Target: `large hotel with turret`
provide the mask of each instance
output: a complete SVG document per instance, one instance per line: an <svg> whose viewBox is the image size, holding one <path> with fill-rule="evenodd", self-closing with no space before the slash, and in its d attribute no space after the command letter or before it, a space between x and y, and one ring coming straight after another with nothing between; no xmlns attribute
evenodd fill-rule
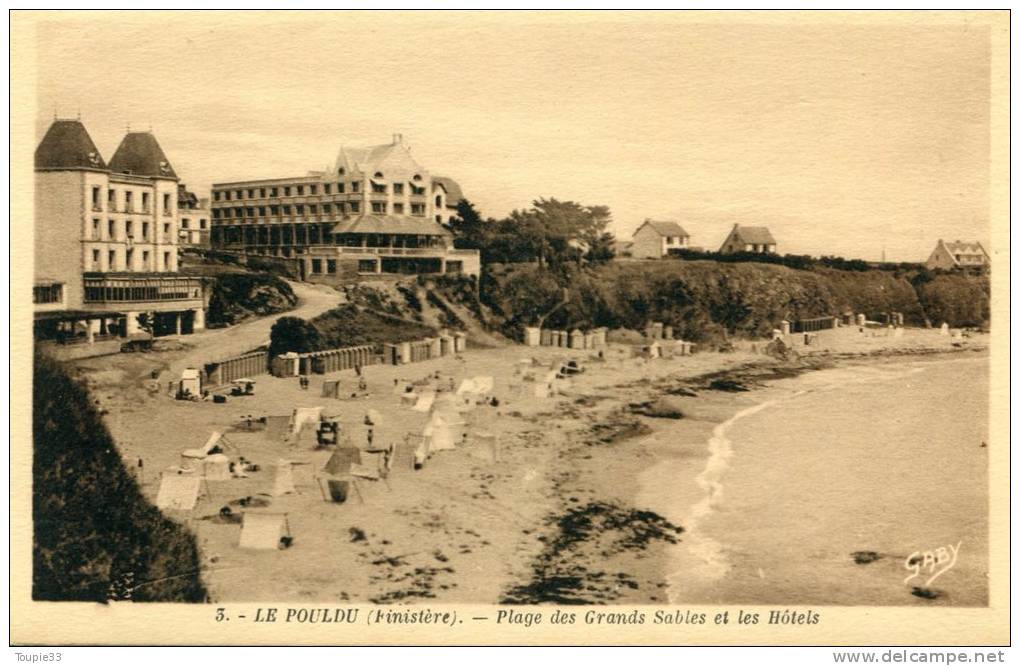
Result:
<svg viewBox="0 0 1020 666"><path fill-rule="evenodd" d="M54 120L35 152L34 286L33 291L35 338L40 345L52 345L65 356L74 356L79 345L83 355L94 353L97 343L116 352L124 338L149 335L184 334L204 328L206 299L202 280L178 274L179 213L178 206L178 177L152 132L128 132L107 164L80 120Z"/></svg>
<svg viewBox="0 0 1020 666"><path fill-rule="evenodd" d="M296 259L304 280L326 282L342 282L388 274L478 274L481 268L478 251L453 249L451 234L446 227L462 196L459 186L451 179L432 175L413 158L401 135L396 134L390 143L363 148L341 147L335 163L329 170L312 172L302 177L217 183L212 186L210 243L214 250Z"/></svg>

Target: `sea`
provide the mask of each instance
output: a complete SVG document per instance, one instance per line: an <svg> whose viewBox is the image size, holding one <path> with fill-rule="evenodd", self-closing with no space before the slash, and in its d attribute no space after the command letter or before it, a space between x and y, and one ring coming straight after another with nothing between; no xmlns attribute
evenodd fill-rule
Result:
<svg viewBox="0 0 1020 666"><path fill-rule="evenodd" d="M659 430L653 437L685 454L664 457L642 476L638 502L685 528L684 536L672 549L663 575L673 604L924 605L983 606L988 604L989 372L987 355L889 358L813 372L777 382L745 399L731 417L715 426L706 441L692 442L682 421Z"/></svg>

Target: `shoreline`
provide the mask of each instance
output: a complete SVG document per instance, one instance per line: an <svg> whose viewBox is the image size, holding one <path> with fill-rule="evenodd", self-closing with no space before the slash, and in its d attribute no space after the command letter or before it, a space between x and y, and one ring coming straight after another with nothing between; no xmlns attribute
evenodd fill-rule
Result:
<svg viewBox="0 0 1020 666"><path fill-rule="evenodd" d="M841 356L836 363L799 364L790 375L760 384L742 395L748 402L735 402L728 418L717 423L703 443L703 455L690 465L672 464L668 457L643 473L644 484L634 502L643 506L650 506L685 527L684 546L674 549L662 577L670 583L672 603L777 603L776 599L713 597L702 592L690 594L692 578L697 580L696 588L710 590L726 574L729 567L724 552L729 546L717 541L718 529L700 529L704 522L713 523L712 514L728 492L724 485L733 457L740 461L740 447L751 445L739 439L758 430L763 422L789 420L788 406L796 404L794 400L820 389L798 383L796 377L812 372L870 370L892 371L884 362L892 359L909 365L930 362L936 365L961 361L982 360L987 364L987 353L975 348L982 355L965 354L958 350L943 352L923 348L916 353L872 353ZM667 501L661 489L663 476L678 477L702 490L701 498L692 502L691 493L679 493L680 501ZM747 370L757 379L766 366L750 366L727 375L746 380ZM895 605L917 605L920 600L942 595L941 591L931 597L919 594L916 587L914 596L904 596ZM987 591L977 596L977 603L966 601L964 605L983 605L987 603ZM683 429L673 426L673 435ZM846 554L848 562L852 553L848 550Z"/></svg>

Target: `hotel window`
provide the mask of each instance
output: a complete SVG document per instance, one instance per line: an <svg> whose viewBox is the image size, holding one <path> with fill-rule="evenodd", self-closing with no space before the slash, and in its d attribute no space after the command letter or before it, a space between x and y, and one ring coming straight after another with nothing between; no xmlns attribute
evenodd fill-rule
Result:
<svg viewBox="0 0 1020 666"><path fill-rule="evenodd" d="M163 226L163 230L164 238L169 238L170 234L170 224L168 223L164 223Z"/></svg>
<svg viewBox="0 0 1020 666"><path fill-rule="evenodd" d="M132 197L133 193L130 191L125 191L125 208L126 212L132 212Z"/></svg>
<svg viewBox="0 0 1020 666"><path fill-rule="evenodd" d="M360 190L360 181L352 181L351 184L351 192L354 193L358 193Z"/></svg>
<svg viewBox="0 0 1020 666"><path fill-rule="evenodd" d="M442 199L441 195L437 195L435 198L435 205L437 208L442 206Z"/></svg>
<svg viewBox="0 0 1020 666"><path fill-rule="evenodd" d="M323 185L323 193L327 195L331 194L331 184L328 184L328 183Z"/></svg>
<svg viewBox="0 0 1020 666"><path fill-rule="evenodd" d="M386 193L386 188L385 184L380 184L375 182L371 182L372 190L373 193Z"/></svg>
<svg viewBox="0 0 1020 666"><path fill-rule="evenodd" d="M376 260L372 259L366 260L358 260L358 271L361 273L374 273L376 269Z"/></svg>
<svg viewBox="0 0 1020 666"><path fill-rule="evenodd" d="M111 188L108 192L108 201L109 207L111 211L116 210L116 190Z"/></svg>
<svg viewBox="0 0 1020 666"><path fill-rule="evenodd" d="M327 273L334 274L337 272L337 261L334 259L327 259L326 269L327 267Z"/></svg>
<svg viewBox="0 0 1020 666"><path fill-rule="evenodd" d="M373 213L386 213L386 202L372 202L371 205Z"/></svg>
<svg viewBox="0 0 1020 666"><path fill-rule="evenodd" d="M149 212L149 193L143 191L142 196L142 212Z"/></svg>
<svg viewBox="0 0 1020 666"><path fill-rule="evenodd" d="M404 215L404 203L393 203L393 213L397 215Z"/></svg>
<svg viewBox="0 0 1020 666"><path fill-rule="evenodd" d="M93 270L100 270L100 251L93 249L92 252L92 264Z"/></svg>
<svg viewBox="0 0 1020 666"><path fill-rule="evenodd" d="M244 212L243 208L235 208L234 211L234 217L239 218L239 219L244 217L243 212Z"/></svg>
<svg viewBox="0 0 1020 666"><path fill-rule="evenodd" d="M164 270L171 270L171 256L170 252L164 252L163 257L163 264Z"/></svg>
<svg viewBox="0 0 1020 666"><path fill-rule="evenodd" d="M255 194L254 193L254 189L249 189L248 192L248 198L254 198Z"/></svg>
<svg viewBox="0 0 1020 666"><path fill-rule="evenodd" d="M199 223L199 227L202 231L203 230L207 229L207 219L201 217Z"/></svg>
<svg viewBox="0 0 1020 666"><path fill-rule="evenodd" d="M259 217L264 217L266 214L266 208L265 206L262 206L258 207L258 213Z"/></svg>
<svg viewBox="0 0 1020 666"><path fill-rule="evenodd" d="M356 201L350 201L352 202L348 202L350 207L350 211L353 213L358 213L360 208L360 202Z"/></svg>
<svg viewBox="0 0 1020 666"><path fill-rule="evenodd" d="M212 215L213 219L219 219L220 217L220 209L217 208L212 210Z"/></svg>
<svg viewBox="0 0 1020 666"><path fill-rule="evenodd" d="M247 217L254 217L255 215L255 208L254 207L250 207L246 208Z"/></svg>
<svg viewBox="0 0 1020 666"><path fill-rule="evenodd" d="M313 216L317 214L317 205L315 204L309 204L309 214Z"/></svg>
<svg viewBox="0 0 1020 666"><path fill-rule="evenodd" d="M393 183L393 193L396 194L403 194L403 183Z"/></svg>
<svg viewBox="0 0 1020 666"><path fill-rule="evenodd" d="M277 216L279 213L279 206L277 205L271 205L270 207L270 211L272 216Z"/></svg>
<svg viewBox="0 0 1020 666"><path fill-rule="evenodd" d="M291 206L289 205L283 205L282 208L283 215L287 215L287 216L291 215Z"/></svg>
<svg viewBox="0 0 1020 666"><path fill-rule="evenodd" d="M411 214L414 216L425 216L425 205L418 203L412 203L411 206Z"/></svg>
<svg viewBox="0 0 1020 666"><path fill-rule="evenodd" d="M168 215L171 213L171 201L170 194L164 192L163 199L163 214Z"/></svg>
<svg viewBox="0 0 1020 666"><path fill-rule="evenodd" d="M343 194L345 190L344 185L344 183L340 182L341 183L337 183L337 193L339 194Z"/></svg>
<svg viewBox="0 0 1020 666"><path fill-rule="evenodd" d="M100 224L100 220L97 218L93 218L92 223L92 240L100 240L101 233Z"/></svg>
<svg viewBox="0 0 1020 666"><path fill-rule="evenodd" d="M274 197L278 196L278 188L274 187L272 187L270 191L270 196Z"/></svg>
<svg viewBox="0 0 1020 666"><path fill-rule="evenodd" d="M304 214L304 205L302 204L295 204L295 211L296 215L300 216Z"/></svg>
<svg viewBox="0 0 1020 666"><path fill-rule="evenodd" d="M142 221L142 240L148 240L149 232L149 226L148 222Z"/></svg>
<svg viewBox="0 0 1020 666"><path fill-rule="evenodd" d="M108 252L108 266L107 271L116 271L116 253L113 249Z"/></svg>
<svg viewBox="0 0 1020 666"><path fill-rule="evenodd" d="M332 209L332 205L328 203L324 203L322 206L323 214L327 215L331 214Z"/></svg>
<svg viewBox="0 0 1020 666"><path fill-rule="evenodd" d="M302 185L298 185L297 187L296 185L297 195L303 195L304 193L304 186Z"/></svg>
<svg viewBox="0 0 1020 666"><path fill-rule="evenodd" d="M413 184L410 184L411 194L414 195L425 195L425 187L418 187Z"/></svg>
<svg viewBox="0 0 1020 666"><path fill-rule="evenodd" d="M129 271L133 271L133 249L127 249L125 255L125 269Z"/></svg>
<svg viewBox="0 0 1020 666"><path fill-rule="evenodd" d="M220 194L222 194L218 191L214 191L213 193L213 197L214 201L220 201Z"/></svg>
<svg viewBox="0 0 1020 666"><path fill-rule="evenodd" d="M133 221L129 220L125 222L125 238L133 238Z"/></svg>
<svg viewBox="0 0 1020 666"><path fill-rule="evenodd" d="M311 273L321 273L322 271L321 259L311 259Z"/></svg>
<svg viewBox="0 0 1020 666"><path fill-rule="evenodd" d="M314 195L318 194L317 193L317 185L314 185L314 184L309 186L309 194Z"/></svg>
<svg viewBox="0 0 1020 666"><path fill-rule="evenodd" d="M240 200L244 198L244 194L243 190L236 190L235 193L235 199Z"/></svg>
<svg viewBox="0 0 1020 666"><path fill-rule="evenodd" d="M264 188L260 188L259 190L259 194L260 198L265 198L266 196L266 189Z"/></svg>
<svg viewBox="0 0 1020 666"><path fill-rule="evenodd" d="M63 284L47 284L49 285L33 286L33 303L37 304L56 303L62 302L63 298Z"/></svg>
<svg viewBox="0 0 1020 666"><path fill-rule="evenodd" d="M108 234L107 236L108 240L115 240L116 236L115 221L113 220L108 220Z"/></svg>
<svg viewBox="0 0 1020 666"><path fill-rule="evenodd" d="M101 210L100 203L100 186L92 186L92 193L91 198L93 210Z"/></svg>
<svg viewBox="0 0 1020 666"><path fill-rule="evenodd" d="M291 194L291 187L289 186L285 186L284 189L284 196L290 196Z"/></svg>
<svg viewBox="0 0 1020 666"><path fill-rule="evenodd" d="M147 271L151 270L149 251L142 251L142 265L141 267L143 271Z"/></svg>

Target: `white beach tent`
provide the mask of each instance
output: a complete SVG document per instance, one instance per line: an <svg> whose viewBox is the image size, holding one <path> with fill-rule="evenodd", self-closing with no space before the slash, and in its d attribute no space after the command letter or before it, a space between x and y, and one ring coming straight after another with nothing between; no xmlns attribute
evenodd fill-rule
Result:
<svg viewBox="0 0 1020 666"><path fill-rule="evenodd" d="M203 475L206 480L230 480L232 477L230 470L230 462L228 456L221 454L213 454L206 457L202 460L202 465Z"/></svg>
<svg viewBox="0 0 1020 666"><path fill-rule="evenodd" d="M458 438L458 434L455 426L449 422L440 413L434 413L424 428L422 433L427 443L427 452L430 456L433 451L452 450L456 448Z"/></svg>
<svg viewBox="0 0 1020 666"><path fill-rule="evenodd" d="M279 459L276 465L276 473L271 496L278 497L295 492L293 477L292 461Z"/></svg>
<svg viewBox="0 0 1020 666"><path fill-rule="evenodd" d="M275 550L280 548L282 537L290 535L287 515L283 513L266 513L244 512L239 542L239 547L251 549L262 549Z"/></svg>
<svg viewBox="0 0 1020 666"><path fill-rule="evenodd" d="M436 398L436 394L434 390L427 390L420 393L416 404L412 407L413 411L422 412L428 412L431 408Z"/></svg>
<svg viewBox="0 0 1020 666"><path fill-rule="evenodd" d="M182 451L181 455L183 460L181 464L200 461L207 457L221 442L223 438L221 431L213 431L210 435L205 444L201 448L189 449Z"/></svg>
<svg viewBox="0 0 1020 666"><path fill-rule="evenodd" d="M291 434L296 434L300 433L305 424L310 424L316 426L321 419L323 407L319 406L318 407L296 408L293 413L291 428Z"/></svg>
<svg viewBox="0 0 1020 666"><path fill-rule="evenodd" d="M190 511L196 506L199 494L201 478L194 475L167 473L162 475L156 501L157 508L171 510Z"/></svg>
<svg viewBox="0 0 1020 666"><path fill-rule="evenodd" d="M478 376L473 378L463 380L456 391L458 395L472 394L482 396L490 394L494 387L494 379L490 376Z"/></svg>

